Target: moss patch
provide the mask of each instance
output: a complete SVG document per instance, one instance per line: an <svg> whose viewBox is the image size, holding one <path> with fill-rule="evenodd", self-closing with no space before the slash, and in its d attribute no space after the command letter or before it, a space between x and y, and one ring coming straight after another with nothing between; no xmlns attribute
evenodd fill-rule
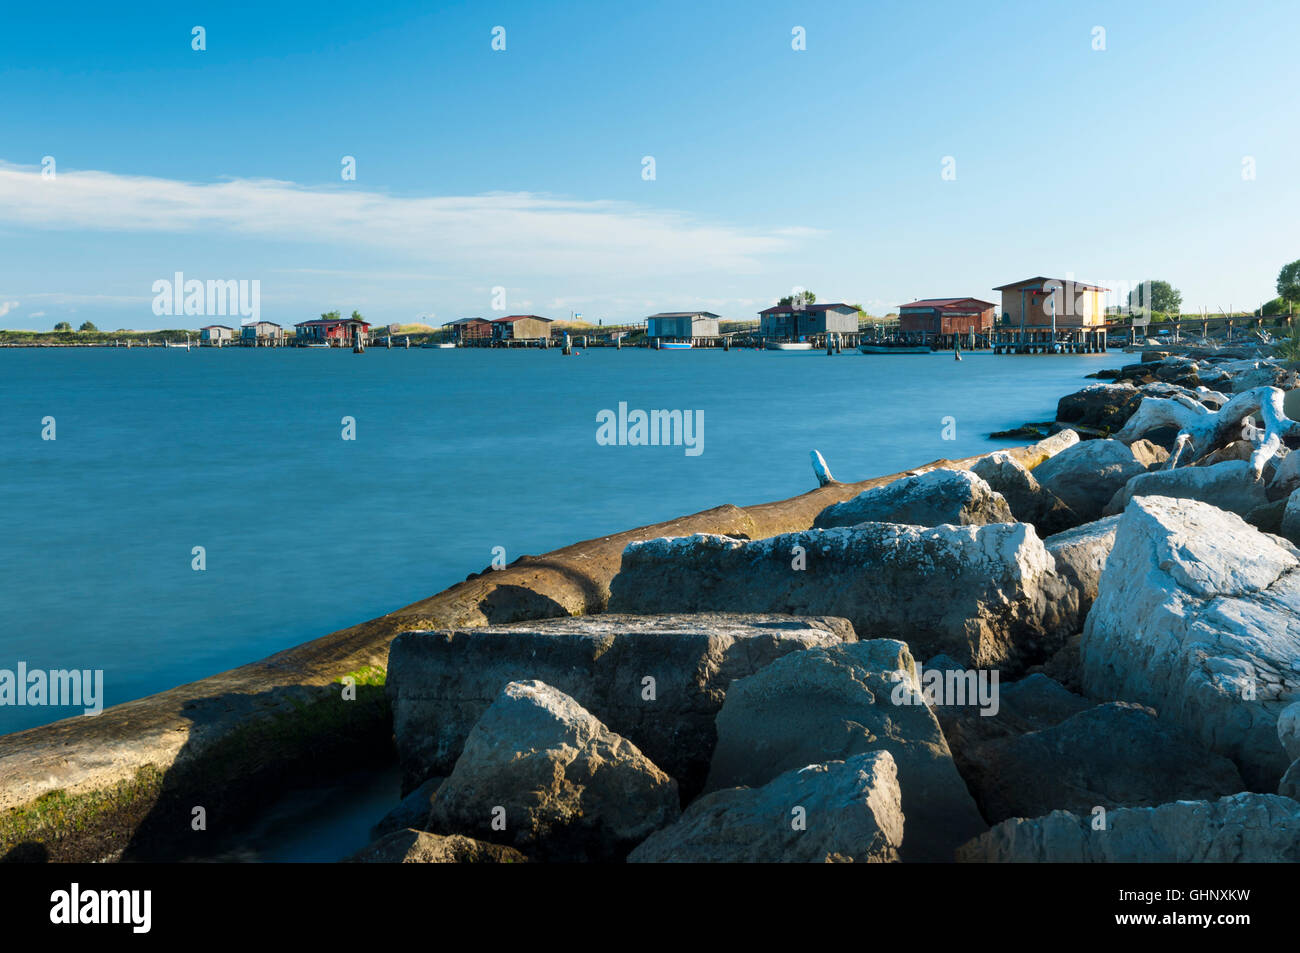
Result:
<svg viewBox="0 0 1300 953"><path fill-rule="evenodd" d="M164 773L152 764L137 769L135 776L110 787L81 794L69 794L61 788L51 791L24 806L10 809L0 816L0 861L75 861L98 860L113 853L123 846L123 832L133 830L147 814L162 788Z"/></svg>

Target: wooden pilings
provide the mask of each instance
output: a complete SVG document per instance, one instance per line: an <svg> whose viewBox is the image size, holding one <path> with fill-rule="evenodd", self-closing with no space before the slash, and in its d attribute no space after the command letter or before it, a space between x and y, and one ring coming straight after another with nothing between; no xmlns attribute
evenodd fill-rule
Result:
<svg viewBox="0 0 1300 953"><path fill-rule="evenodd" d="M1049 328L1016 328L1012 329L998 329L992 332L989 339L994 354L1091 353L1105 353L1107 346L1107 331L1103 328L1088 328L1058 329L1054 332Z"/></svg>

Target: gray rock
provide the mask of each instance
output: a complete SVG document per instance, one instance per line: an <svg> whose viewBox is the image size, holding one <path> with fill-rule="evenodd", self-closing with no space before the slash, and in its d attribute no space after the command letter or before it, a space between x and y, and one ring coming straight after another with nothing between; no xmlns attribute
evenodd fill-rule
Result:
<svg viewBox="0 0 1300 953"><path fill-rule="evenodd" d="M958 661L944 654L940 654L932 657L925 662L921 667L925 670L936 670L940 671L957 670L964 670L964 666Z"/></svg>
<svg viewBox="0 0 1300 953"><path fill-rule="evenodd" d="M1080 712L1052 727L991 741L965 753L964 775L984 817L993 824L1014 816L1037 817L1058 809L1086 815L1095 807L1152 806L1176 800L1206 800L1243 791L1243 780L1231 761L1206 751L1174 726L1159 723L1147 709L1123 703L1108 703Z"/></svg>
<svg viewBox="0 0 1300 953"><path fill-rule="evenodd" d="M1268 490L1270 500L1287 499L1296 489L1300 489L1300 451L1293 451L1281 457L1272 476Z"/></svg>
<svg viewBox="0 0 1300 953"><path fill-rule="evenodd" d="M430 823L440 833L466 833L485 840L505 843L550 859L577 860L618 859L656 829L674 822L680 813L677 783L649 760L634 744L606 727L569 696L536 680L508 684L471 730L460 758L435 798Z"/></svg>
<svg viewBox="0 0 1300 953"><path fill-rule="evenodd" d="M849 500L828 506L815 519L814 526L820 528L850 526L865 522L880 522L927 526L936 526L944 524L969 525L1010 522L1014 519L1006 501L978 476L970 471L935 469L866 490Z"/></svg>
<svg viewBox="0 0 1300 953"><path fill-rule="evenodd" d="M952 861L955 848L986 828L954 764L942 731L921 693L915 664L906 645L893 639L881 639L793 653L732 686L717 719L718 739L706 791L738 786L756 787L802 765L837 760L872 751L887 750L894 758L906 821L902 857L908 861Z"/></svg>
<svg viewBox="0 0 1300 953"><path fill-rule="evenodd" d="M1068 690L1052 678L1040 672L1017 681L998 685L996 710L968 706L937 704L932 709L937 717L959 773L965 780L979 774L983 748L991 741L1010 738L1051 727L1080 712L1093 707L1094 703Z"/></svg>
<svg viewBox="0 0 1300 953"><path fill-rule="evenodd" d="M371 839L376 841L392 833L409 829L420 831L427 830L433 801L437 791L444 779L436 777L429 779L408 795L373 827L370 833Z"/></svg>
<svg viewBox="0 0 1300 953"><path fill-rule="evenodd" d="M893 757L886 751L876 751L829 763L809 765L781 775L760 788L730 788L702 796L687 808L679 822L652 835L628 856L629 863L675 862L896 862L905 827Z"/></svg>
<svg viewBox="0 0 1300 953"><path fill-rule="evenodd" d="M1080 614L1085 615L1096 598L1101 575L1114 542L1119 516L1112 516L1047 537L1044 541L1045 546L1055 559L1058 572L1075 585L1079 592Z"/></svg>
<svg viewBox="0 0 1300 953"><path fill-rule="evenodd" d="M981 458L972 466L971 472L978 476L1006 501L1015 520L1033 524L1040 536L1047 536L1078 524L1078 518L1060 499L1043 488L1031 472L1006 451L998 451Z"/></svg>
<svg viewBox="0 0 1300 953"><path fill-rule="evenodd" d="M1049 728L1081 712L1094 707L1094 703L1068 690L1052 678L1042 673L1036 673L1021 680L999 685L997 712L987 714L969 706L935 705L933 709L942 729L960 773L965 777L969 761L976 756L976 750L991 740L1012 737Z"/></svg>
<svg viewBox="0 0 1300 953"><path fill-rule="evenodd" d="M1254 367L1245 367L1231 371L1232 375L1231 388L1234 393L1240 393L1261 386L1275 386L1287 391L1295 387L1295 373L1279 365L1258 361L1254 362L1241 362L1241 364L1254 364Z"/></svg>
<svg viewBox="0 0 1300 953"><path fill-rule="evenodd" d="M1079 443L1081 438L1078 432L1070 428L1066 428L1056 432L1026 448L1020 455L1021 462L1032 471L1044 461Z"/></svg>
<svg viewBox="0 0 1300 953"><path fill-rule="evenodd" d="M1291 494L1283 511L1279 527L1279 533L1293 543L1300 546L1300 488Z"/></svg>
<svg viewBox="0 0 1300 953"><path fill-rule="evenodd" d="M459 835L443 836L412 829L405 829L389 833L343 861L353 863L528 863L528 857L511 847L476 840Z"/></svg>
<svg viewBox="0 0 1300 953"><path fill-rule="evenodd" d="M1268 502L1264 483L1255 479L1249 462L1242 460L1231 460L1208 466L1194 466L1139 474L1117 491L1105 509L1107 515L1121 513L1134 496L1159 496L1198 500L1224 510L1243 516Z"/></svg>
<svg viewBox="0 0 1300 953"><path fill-rule="evenodd" d="M1103 439L1082 442L1049 459L1034 470L1034 475L1042 486L1065 502L1084 523L1094 521L1102 516L1102 510L1115 493L1133 477L1146 471L1126 445L1118 440Z"/></svg>
<svg viewBox="0 0 1300 953"><path fill-rule="evenodd" d="M1163 447L1146 439L1141 438L1129 444L1130 451L1139 464L1145 467L1148 471L1157 469L1165 463L1169 456L1169 451Z"/></svg>
<svg viewBox="0 0 1300 953"><path fill-rule="evenodd" d="M1015 818L1003 822L958 850L959 862L996 862L1067 863L1094 862L1151 863L1183 863L1300 862L1300 802L1272 794L1241 793L1214 801L1182 801L1154 807L1122 808L1106 812L1105 829L1093 830L1094 817L1059 811L1034 819Z"/></svg>
<svg viewBox="0 0 1300 953"><path fill-rule="evenodd" d="M1056 414L1057 421L1095 429L1119 430L1137 408L1142 396L1138 388L1126 382L1089 385L1079 391L1060 398Z"/></svg>
<svg viewBox="0 0 1300 953"><path fill-rule="evenodd" d="M1300 696L1300 672L1293 666L1300 653L1300 564L1293 552L1233 515L1198 501L1142 496L1134 498L1119 521L1114 545L1084 628L1081 650L1084 690L1093 697L1138 702L1155 708L1162 719L1184 727L1207 748L1234 760L1251 790L1273 790L1290 762L1278 738L1278 716Z"/></svg>
<svg viewBox="0 0 1300 953"><path fill-rule="evenodd" d="M1243 461L1250 460L1256 448L1249 440L1236 440L1218 448L1197 461L1198 466L1211 466L1218 463L1232 461Z"/></svg>
<svg viewBox="0 0 1300 953"><path fill-rule="evenodd" d="M1279 784L1278 791L1279 795L1300 801L1300 759L1296 759L1284 775Z"/></svg>
<svg viewBox="0 0 1300 953"><path fill-rule="evenodd" d="M1081 641L1081 632L1066 640L1063 646L1040 666L1034 666L1027 670L1027 674L1040 673L1050 678L1072 693L1081 694L1083 690L1079 648Z"/></svg>
<svg viewBox="0 0 1300 953"><path fill-rule="evenodd" d="M537 678L567 693L615 731L630 739L656 763L676 778L687 798L701 790L716 737L713 720L732 679L750 674L790 651L856 639L851 625L843 619L737 614L638 616L603 615L558 619L515 625L399 634L391 644L386 688L393 710L394 731L406 791L429 777L449 773L473 724L508 682Z"/></svg>
<svg viewBox="0 0 1300 953"><path fill-rule="evenodd" d="M1277 722L1278 738L1289 759L1300 759L1300 701L1289 705L1279 714Z"/></svg>
<svg viewBox="0 0 1300 953"><path fill-rule="evenodd" d="M1281 499L1258 506L1248 512L1245 516L1246 521L1264 533L1275 535L1281 532L1282 521L1289 500Z"/></svg>
<svg viewBox="0 0 1300 953"><path fill-rule="evenodd" d="M611 582L610 610L629 612L739 610L845 615L861 637L896 637L924 655L946 653L971 667L1004 667L1013 670L1047 657L1078 627L1077 592L1056 570L1054 561L1029 524L922 527L867 523L858 526L806 531L750 541L710 535L660 539L630 544L623 554L622 570Z"/></svg>

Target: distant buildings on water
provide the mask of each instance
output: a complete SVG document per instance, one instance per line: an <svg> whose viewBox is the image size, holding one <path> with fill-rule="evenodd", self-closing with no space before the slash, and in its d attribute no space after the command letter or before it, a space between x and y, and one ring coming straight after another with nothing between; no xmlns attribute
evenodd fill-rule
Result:
<svg viewBox="0 0 1300 953"><path fill-rule="evenodd" d="M491 323L491 340L502 342L515 341L538 341L550 338L550 325L554 322L550 319L535 315L512 315L494 319Z"/></svg>
<svg viewBox="0 0 1300 953"><path fill-rule="evenodd" d="M363 320L339 317L322 318L295 323L295 338L298 343L309 344L324 344L340 346L351 346L359 341L363 344L367 343L371 324Z"/></svg>
<svg viewBox="0 0 1300 953"><path fill-rule="evenodd" d="M646 320L646 334L648 338L660 341L691 342L699 339L716 337L720 334L719 315L706 311L684 312L664 312L649 316Z"/></svg>
<svg viewBox="0 0 1300 953"><path fill-rule="evenodd" d="M1000 304L973 296L927 297L899 305L896 321L871 319L870 330L863 331L861 308L844 302L820 303L791 298L757 312L757 328L738 324L723 335L720 315L706 310L659 312L644 318L644 334L651 346L720 346L732 335L772 342L804 342L816 339L851 343L870 334L878 341L883 334L914 342L952 345L955 338L1004 341L1015 332L1021 340L1076 332L1092 344L1105 339L1107 288L1074 280L1036 276L994 287L1001 297ZM343 346L369 343L371 324L357 315L350 319L333 314L296 323L291 333L272 321L247 320L237 329L215 323L200 328L200 342L206 345L282 346L286 345ZM444 340L462 346L546 345L552 341L554 320L535 314L515 314L490 319L478 316L458 318L442 325ZM632 324L605 328L610 342L624 339L638 327ZM392 324L388 337L402 333ZM579 331L584 343L588 332Z"/></svg>
<svg viewBox="0 0 1300 953"><path fill-rule="evenodd" d="M1096 327L1105 323L1105 302L1106 288L1070 279L1054 279L1038 276L996 287L1002 296L1003 324L1009 327L1064 327L1083 328Z"/></svg>
<svg viewBox="0 0 1300 953"><path fill-rule="evenodd" d="M234 329L228 326L220 325L209 325L200 329L200 339L201 343L217 346L232 343L235 335Z"/></svg>
<svg viewBox="0 0 1300 953"><path fill-rule="evenodd" d="M991 330L995 322L995 304L979 298L936 298L916 300L899 308L899 331L904 334L925 334L934 335L967 334L972 331L982 334Z"/></svg>
<svg viewBox="0 0 1300 953"><path fill-rule="evenodd" d="M858 308L844 303L803 303L796 300L789 304L779 304L759 312L759 335L771 339L797 341L807 336L831 333L858 333Z"/></svg>
<svg viewBox="0 0 1300 953"><path fill-rule="evenodd" d="M273 322L261 320L256 320L243 323L240 330L241 343L250 346L279 346L287 340L289 334L278 324Z"/></svg>
<svg viewBox="0 0 1300 953"><path fill-rule="evenodd" d="M472 317L458 319L443 326L448 329L452 338L456 343L467 344L483 342L492 339L493 323L480 317Z"/></svg>

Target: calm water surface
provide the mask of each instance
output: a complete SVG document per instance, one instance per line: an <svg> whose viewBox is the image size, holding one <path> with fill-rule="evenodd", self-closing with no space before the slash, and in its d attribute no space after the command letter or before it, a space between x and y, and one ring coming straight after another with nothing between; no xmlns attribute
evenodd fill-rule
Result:
<svg viewBox="0 0 1300 953"><path fill-rule="evenodd" d="M590 349L573 358L549 351L329 350L6 349L0 352L0 610L0 667L104 669L107 705L143 696L239 665L428 596L491 563L493 546L505 547L507 560L729 502L742 505L784 498L815 486L807 451L820 449L838 480L854 480L993 449L988 432L1053 416L1058 397L1083 385L1086 373L1121 363L1120 355L1036 356L902 355ZM703 454L688 457L682 447L610 447L596 444L596 414L623 402L630 408L703 411ZM0 734L75 714L69 709L0 707ZM206 571L191 569L194 546L206 547ZM56 418L57 440L40 439L45 416ZM340 439L345 415L356 419L356 441ZM956 418L956 440L941 439L946 416Z"/></svg>

